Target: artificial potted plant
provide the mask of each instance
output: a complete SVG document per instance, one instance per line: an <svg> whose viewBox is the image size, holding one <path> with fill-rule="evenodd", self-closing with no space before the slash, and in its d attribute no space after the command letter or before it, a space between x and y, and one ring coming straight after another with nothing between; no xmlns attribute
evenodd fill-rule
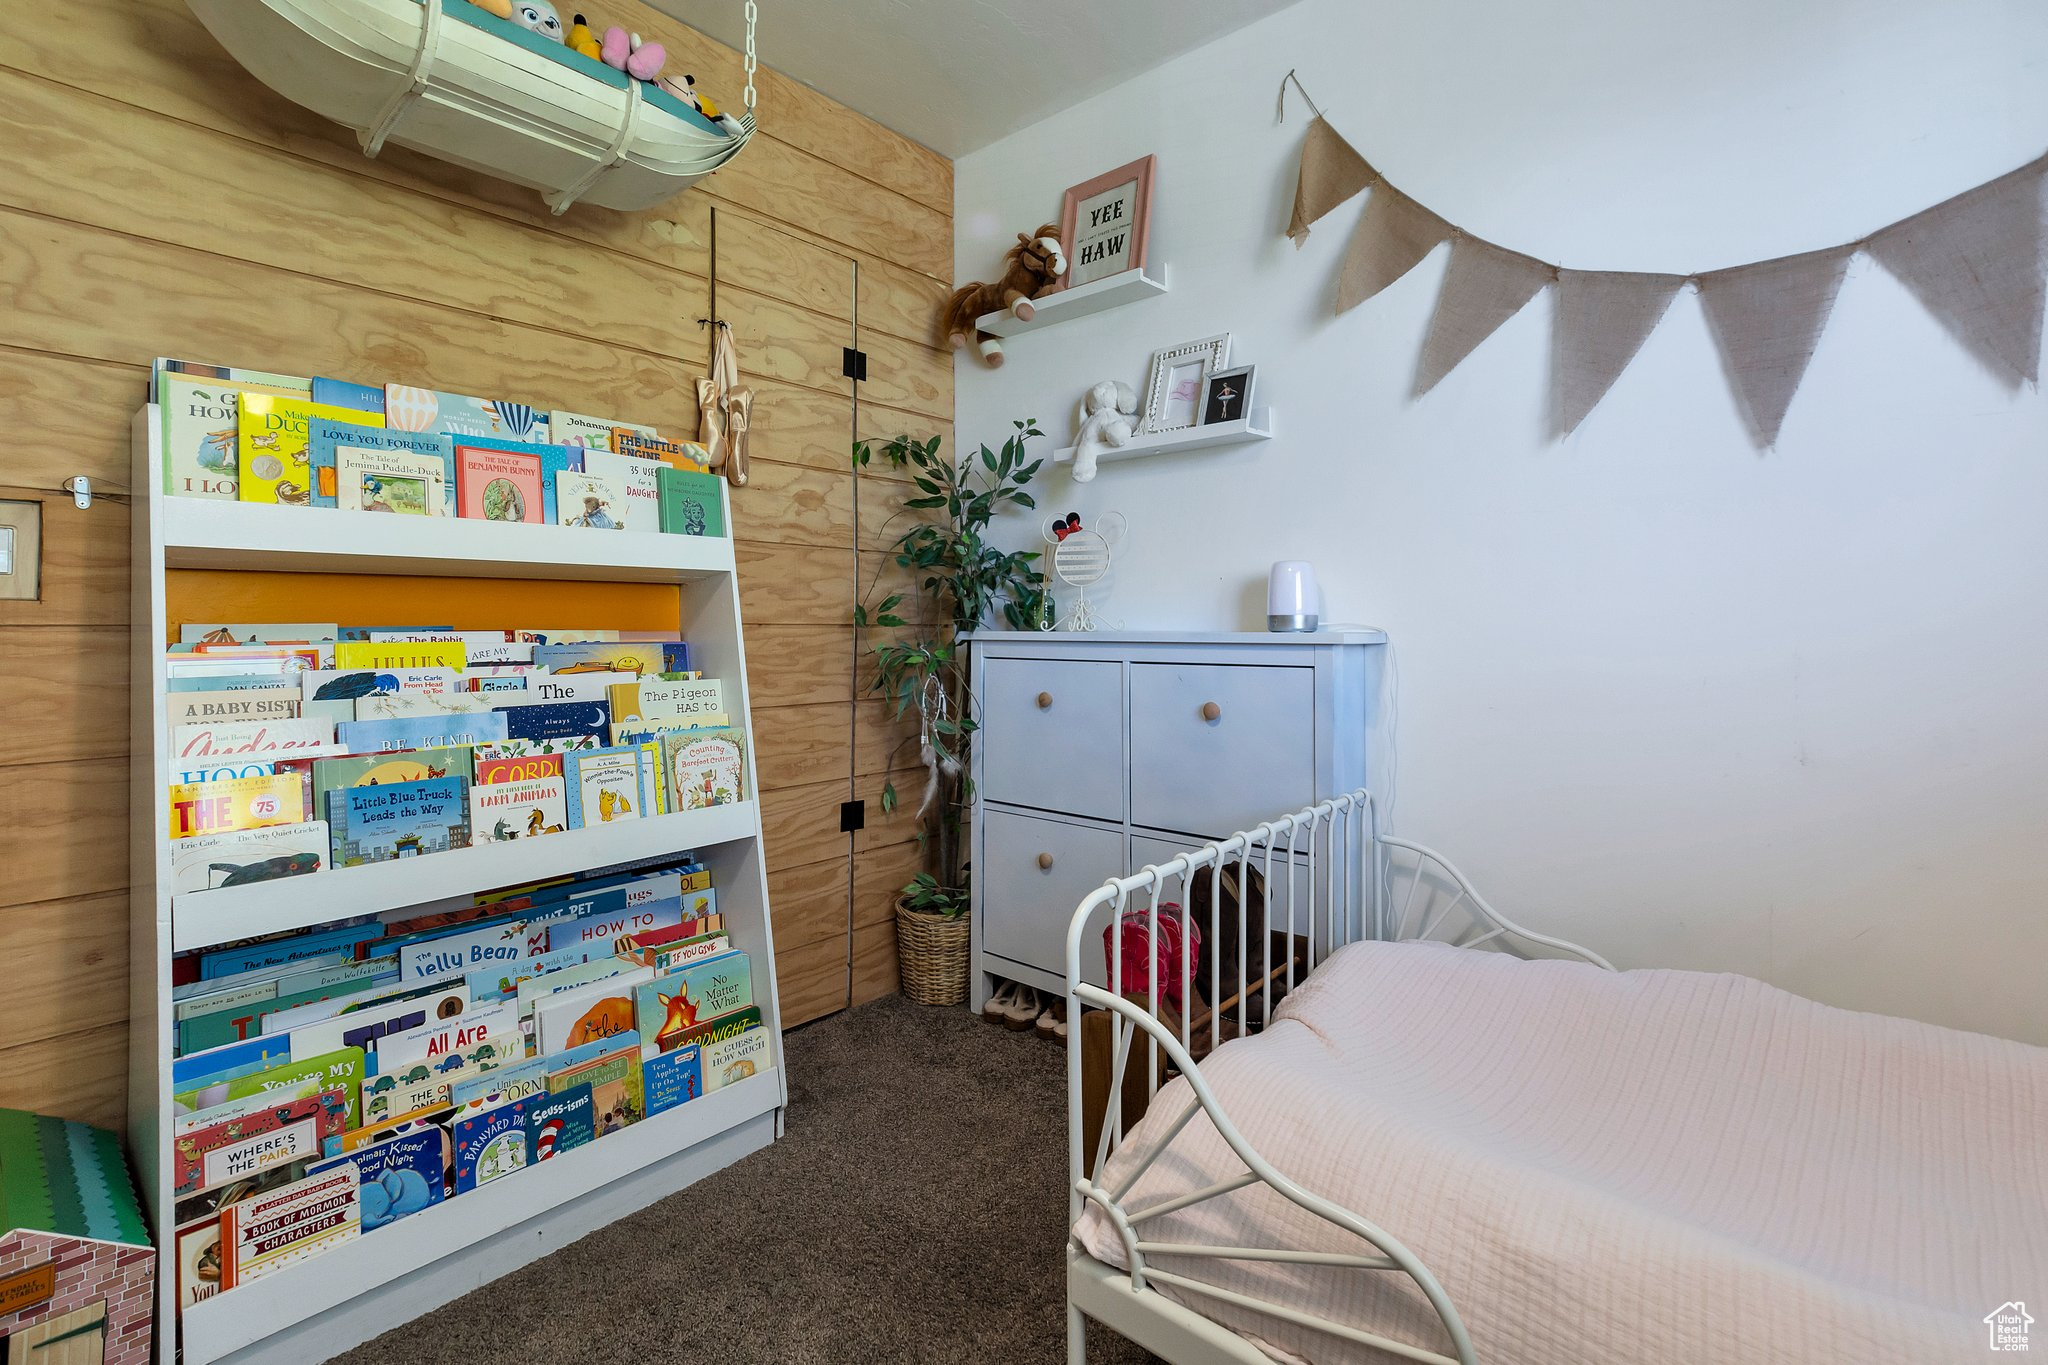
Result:
<svg viewBox="0 0 2048 1365"><path fill-rule="evenodd" d="M888 629L892 638L871 645L875 670L869 689L887 700L893 717L916 716L918 757L927 774L917 808L924 867L902 891L897 910L900 976L904 993L920 1004L959 1004L967 995L971 867L965 842L967 808L972 797L970 755L977 724L974 702L956 644L959 635L1001 619L1017 630L1035 626L1044 595L1033 552L1005 552L988 543L987 530L1003 509L1035 507L1025 487L1043 462L1025 459L1027 440L1044 435L1033 421L1018 421L998 453L985 445L963 462L941 453L939 437L855 443L855 469L866 468L877 455L908 474L915 492L884 524L885 531L905 517L913 522L887 545L895 564L915 578L915 594L893 592L875 603L879 570L852 613L856 630ZM879 799L883 812L894 811L900 799L893 783L885 780Z"/></svg>

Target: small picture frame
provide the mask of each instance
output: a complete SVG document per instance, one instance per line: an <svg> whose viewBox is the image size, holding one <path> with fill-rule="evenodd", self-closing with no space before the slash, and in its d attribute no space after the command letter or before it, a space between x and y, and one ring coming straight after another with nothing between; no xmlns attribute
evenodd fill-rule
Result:
<svg viewBox="0 0 2048 1365"><path fill-rule="evenodd" d="M1146 265L1155 158L1149 155L1067 189L1063 199L1060 236L1069 267L1056 288L1071 288Z"/></svg>
<svg viewBox="0 0 2048 1365"><path fill-rule="evenodd" d="M1161 433L1194 428L1201 420L1208 377L1228 364L1229 334L1220 335L1161 349L1153 354L1146 392L1143 431Z"/></svg>
<svg viewBox="0 0 2048 1365"><path fill-rule="evenodd" d="M1249 414L1252 402L1255 366L1246 365L1213 371L1205 381L1200 422L1204 426L1240 421Z"/></svg>

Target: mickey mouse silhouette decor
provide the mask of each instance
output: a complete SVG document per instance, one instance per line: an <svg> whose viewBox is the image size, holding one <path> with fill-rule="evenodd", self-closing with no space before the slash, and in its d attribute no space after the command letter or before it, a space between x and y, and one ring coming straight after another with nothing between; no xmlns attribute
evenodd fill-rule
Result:
<svg viewBox="0 0 2048 1365"><path fill-rule="evenodd" d="M1116 624L1102 617L1086 598L1086 589L1101 582L1110 570L1112 547L1124 539L1126 520L1119 512L1102 512L1093 527L1084 526L1079 512L1048 517L1042 532L1049 549L1052 576L1077 591L1073 606L1051 628L1068 631L1092 631Z"/></svg>

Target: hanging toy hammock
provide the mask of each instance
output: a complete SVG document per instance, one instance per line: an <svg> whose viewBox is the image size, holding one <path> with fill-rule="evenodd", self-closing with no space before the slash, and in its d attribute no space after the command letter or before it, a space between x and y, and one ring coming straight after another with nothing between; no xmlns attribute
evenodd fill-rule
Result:
<svg viewBox="0 0 2048 1365"><path fill-rule="evenodd" d="M357 131L364 152L374 158L387 141L539 190L557 216L579 200L618 210L646 209L660 203L721 167L742 149L754 134L756 5L746 0L745 114L713 121L675 96L462 0L188 0L199 19L236 60L262 83L294 102Z"/></svg>

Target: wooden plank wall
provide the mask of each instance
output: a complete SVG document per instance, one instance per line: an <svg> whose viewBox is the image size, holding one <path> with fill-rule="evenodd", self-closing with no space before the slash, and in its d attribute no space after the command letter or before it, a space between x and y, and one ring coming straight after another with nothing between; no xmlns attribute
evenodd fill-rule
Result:
<svg viewBox="0 0 2048 1365"><path fill-rule="evenodd" d="M874 708L855 707L849 607L858 552L877 547L868 509L890 502L891 479L851 474L847 449L854 430L951 433L952 367L930 332L951 266L951 163L771 72L761 73L760 136L730 168L664 206L632 215L581 206L553 219L532 192L396 149L368 161L352 138L248 78L177 0L73 0L60 21L0 25L0 424L15 436L0 470L0 498L41 498L45 515L43 600L0 604L0 692L13 719L0 758L0 907L11 987L0 995L0 1103L118 1125L125 1081L127 508L113 500L79 512L54 488L74 473L116 493L129 485L128 426L154 355L169 354L299 373L400 380L632 418L691 433L712 303L733 324L757 399L755 480L734 501L786 1019L793 1022L894 989L889 906L909 831L888 821L853 840L839 830L839 804L881 770ZM611 0L606 16L664 40L704 89L733 104L740 85L738 55L629 0ZM841 377L841 349L858 341L871 358L865 385Z"/></svg>

